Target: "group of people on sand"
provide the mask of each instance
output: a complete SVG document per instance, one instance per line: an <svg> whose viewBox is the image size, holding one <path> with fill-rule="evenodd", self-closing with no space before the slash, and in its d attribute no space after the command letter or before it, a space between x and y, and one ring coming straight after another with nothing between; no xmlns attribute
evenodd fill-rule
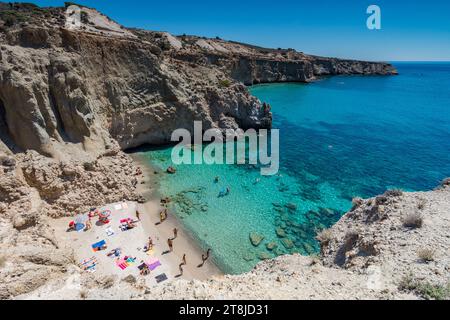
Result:
<svg viewBox="0 0 450 320"><path fill-rule="evenodd" d="M207 254L202 254L202 262L199 266L198 264L198 268L202 268L209 258L211 253L211 249L208 249L206 253ZM185 253L182 258L182 262L180 263L179 268L180 273L179 276L182 276L184 272L184 266L188 265L187 264L187 260L186 255Z"/></svg>
<svg viewBox="0 0 450 320"><path fill-rule="evenodd" d="M122 229L122 230L126 231L131 230L137 227L136 222L131 219L127 219L127 220L123 222L121 227Z"/></svg>

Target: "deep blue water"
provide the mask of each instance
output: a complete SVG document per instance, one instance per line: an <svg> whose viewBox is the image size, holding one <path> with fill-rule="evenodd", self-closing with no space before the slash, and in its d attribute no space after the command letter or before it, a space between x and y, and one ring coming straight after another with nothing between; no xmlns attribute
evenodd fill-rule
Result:
<svg viewBox="0 0 450 320"><path fill-rule="evenodd" d="M272 104L275 116L274 127L280 127L282 164L286 170L298 174L306 171L330 183L341 191L343 197L349 199L355 196L367 197L384 192L387 188L396 187L408 190L424 190L434 188L445 177L450 175L450 63L397 63L400 76L384 77L363 77L347 76L333 77L309 85L297 84L264 85L252 88L252 93L261 99Z"/></svg>
<svg viewBox="0 0 450 320"><path fill-rule="evenodd" d="M173 207L186 228L190 230L203 248L213 248L213 259L222 270L229 273L238 273L250 270L261 259L287 253L311 254L319 250L315 237L318 230L331 226L350 208L352 197L371 197L393 188L408 190L427 190L436 187L443 178L450 176L450 63L397 63L400 76L343 76L327 78L310 84L274 84L251 87L251 92L263 101L271 103L274 116L274 128L280 128L280 176L261 177L258 169L247 166L205 165L179 165L177 175L164 175L160 182L160 192L175 199ZM150 164L163 170L171 165L170 148L143 152ZM249 241L250 232L257 232L266 238L255 248ZM218 193L226 186L230 186L232 191L228 197L218 198ZM265 248L270 243L277 245L275 251ZM287 209L286 204L295 204L296 210ZM213 181L216 176L220 177L219 184ZM285 236L281 238L277 232L284 231Z"/></svg>

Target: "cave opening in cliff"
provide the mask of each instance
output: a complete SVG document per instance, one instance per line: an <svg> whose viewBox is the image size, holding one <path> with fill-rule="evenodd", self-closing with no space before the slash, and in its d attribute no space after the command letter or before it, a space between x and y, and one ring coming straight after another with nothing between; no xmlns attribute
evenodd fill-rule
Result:
<svg viewBox="0 0 450 320"><path fill-rule="evenodd" d="M14 145L11 138L7 121L6 112L6 108L4 103L2 99L0 97L0 140L4 142L7 147L12 150L14 149Z"/></svg>

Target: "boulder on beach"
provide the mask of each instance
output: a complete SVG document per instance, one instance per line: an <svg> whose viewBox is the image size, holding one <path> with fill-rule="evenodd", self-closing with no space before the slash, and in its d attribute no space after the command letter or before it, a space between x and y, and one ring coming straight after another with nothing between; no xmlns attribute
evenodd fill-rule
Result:
<svg viewBox="0 0 450 320"><path fill-rule="evenodd" d="M258 247L265 238L264 236L258 233L254 232L251 232L249 236L251 242L253 246Z"/></svg>

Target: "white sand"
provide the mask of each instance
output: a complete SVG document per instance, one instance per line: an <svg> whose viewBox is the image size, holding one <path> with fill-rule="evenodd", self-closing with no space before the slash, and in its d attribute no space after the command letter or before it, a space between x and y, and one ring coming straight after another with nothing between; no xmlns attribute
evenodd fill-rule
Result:
<svg viewBox="0 0 450 320"><path fill-rule="evenodd" d="M111 210L111 222L106 225L98 223L98 217L92 218L92 230L77 232L67 232L68 224L74 217L56 220L54 225L56 237L61 241L61 246L73 249L77 263L95 257L98 262L95 273L97 275L116 275L122 278L131 275L138 277L142 277L139 272L138 266L152 258L160 259L161 265L149 275L144 277L147 285L152 286L156 284L155 276L166 274L169 282L180 278L188 280L195 279L203 280L222 275L221 271L209 260L203 267L199 268L202 252L190 235L186 233L174 215L170 213L167 220L159 225L159 213L162 209L158 200L154 199L144 204L129 202L110 204L98 209L102 211ZM121 257L128 256L136 258L136 262L127 268L123 270L116 265L116 258L107 257L107 253L116 248L121 248ZM136 209L140 212L140 220L136 228L126 231L120 231L120 220L130 218L137 222ZM149 170L143 167L145 184L140 184L139 191L154 196L149 188L151 184L149 177ZM174 252L164 254L168 249L167 240L173 237L173 230L176 226L178 230L178 237L174 241ZM94 252L91 245L102 240L106 241L108 247L105 251ZM154 248L153 253L150 255L142 250L147 243L149 235L153 238ZM185 253L187 257L187 264L184 268L184 274L179 278L179 266ZM109 227L116 233L112 236L108 236L106 231Z"/></svg>

